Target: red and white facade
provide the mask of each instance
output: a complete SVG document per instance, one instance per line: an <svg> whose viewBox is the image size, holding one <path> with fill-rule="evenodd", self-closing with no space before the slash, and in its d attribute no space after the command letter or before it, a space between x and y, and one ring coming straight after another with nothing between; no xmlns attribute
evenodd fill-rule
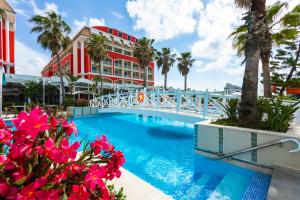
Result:
<svg viewBox="0 0 300 200"><path fill-rule="evenodd" d="M133 49L134 45L137 40L134 36L129 35L116 29L104 26L96 26L94 27L84 27L76 34L72 40L72 44L65 50L60 53L62 70L66 73L64 74L70 73L76 76L80 76L90 80L99 75L97 72L97 67L90 58L87 52L85 45L87 40L92 33L99 33L103 35L107 38L107 43L108 57L102 64L102 78L105 83L130 84L142 85L144 73L135 57L133 57ZM44 68L41 73L43 77L49 77L60 74L59 73L55 58L54 56ZM154 63L150 63L148 69L148 85L154 85Z"/></svg>
<svg viewBox="0 0 300 200"><path fill-rule="evenodd" d="M0 8L4 10L6 12L5 13L2 17L0 14L0 68L4 67L5 73L12 74L16 73L15 72L15 65L14 61L15 61L14 55L15 37L15 22L16 20L14 11L5 0L0 0Z"/></svg>

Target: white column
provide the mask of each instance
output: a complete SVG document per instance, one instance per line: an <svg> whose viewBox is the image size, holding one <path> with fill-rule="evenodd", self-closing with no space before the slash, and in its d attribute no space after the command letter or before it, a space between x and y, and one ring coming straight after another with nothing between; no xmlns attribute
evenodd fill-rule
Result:
<svg viewBox="0 0 300 200"><path fill-rule="evenodd" d="M84 40L82 40L81 43L81 74L84 75Z"/></svg>
<svg viewBox="0 0 300 200"><path fill-rule="evenodd" d="M10 70L11 66L7 65L6 68L6 73L9 74L10 74Z"/></svg>
<svg viewBox="0 0 300 200"><path fill-rule="evenodd" d="M6 62L9 63L10 63L10 45L9 38L10 40L9 33L9 21L6 17L6 25L5 23L6 27Z"/></svg>
<svg viewBox="0 0 300 200"><path fill-rule="evenodd" d="M76 76L78 75L78 62L77 57L78 59L77 50L78 47L77 44L76 40L73 44L73 75Z"/></svg>

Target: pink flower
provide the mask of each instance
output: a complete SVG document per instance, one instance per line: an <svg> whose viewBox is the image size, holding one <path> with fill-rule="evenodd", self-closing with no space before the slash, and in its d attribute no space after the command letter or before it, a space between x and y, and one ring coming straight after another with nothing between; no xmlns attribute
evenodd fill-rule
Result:
<svg viewBox="0 0 300 200"><path fill-rule="evenodd" d="M41 108L37 107L36 106L29 114L25 112L21 112L18 116L17 119L13 120L13 122L15 126L18 130L19 134L23 134L24 138L31 141L34 140L39 133L44 131L48 129L49 127L48 122L48 118L47 114L43 112ZM15 137L16 140L19 137Z"/></svg>
<svg viewBox="0 0 300 200"><path fill-rule="evenodd" d="M0 144L2 143L9 146L11 145L12 136L11 131L6 129L0 128ZM1 120L0 122L1 124Z"/></svg>
<svg viewBox="0 0 300 200"><path fill-rule="evenodd" d="M104 166L100 166L96 164L93 164L90 168L87 175L85 177L85 181L86 182L90 189L94 190L96 187L97 185L100 188L106 187L102 179L106 177L106 170Z"/></svg>
<svg viewBox="0 0 300 200"><path fill-rule="evenodd" d="M37 194L37 190L43 186L47 183L47 181L45 177L42 177L35 180L35 181L30 184L26 186L21 189L19 194L18 195L18 199L37 199L35 198Z"/></svg>
<svg viewBox="0 0 300 200"><path fill-rule="evenodd" d="M76 142L70 146L68 140L65 138L63 138L61 142L60 147L56 147L53 140L50 137L45 143L44 148L45 146L45 149L44 154L47 155L52 160L57 163L63 164L67 162L68 162L69 159L73 160L75 159L77 154L76 150L80 147L80 143L78 142Z"/></svg>
<svg viewBox="0 0 300 200"><path fill-rule="evenodd" d="M4 198L5 197L7 199L16 199L16 197L18 189L16 187L8 185L6 182L0 182L0 197Z"/></svg>
<svg viewBox="0 0 300 200"><path fill-rule="evenodd" d="M65 120L62 125L62 128L63 126L65 132L67 136L71 136L74 131L74 135L77 136L78 131L73 121L72 121L69 123Z"/></svg>
<svg viewBox="0 0 300 200"><path fill-rule="evenodd" d="M32 151L32 144L31 142L27 143L23 142L17 142L12 145L11 144L11 148L9 152L8 157L12 159L20 158L24 158L26 155L30 155Z"/></svg>
<svg viewBox="0 0 300 200"><path fill-rule="evenodd" d="M6 163L8 159L7 158L5 155L0 155L0 166L5 163Z"/></svg>
<svg viewBox="0 0 300 200"><path fill-rule="evenodd" d="M96 140L90 144L91 148L95 149L94 150L94 154L97 155L103 150L108 152L113 150L115 148L110 144L109 144L107 140L105 135L101 135L103 136L101 138L97 137L97 140Z"/></svg>
<svg viewBox="0 0 300 200"><path fill-rule="evenodd" d="M87 190L85 186L81 185L73 185L72 189L72 193L71 194L68 198L68 200L88 200L90 195Z"/></svg>

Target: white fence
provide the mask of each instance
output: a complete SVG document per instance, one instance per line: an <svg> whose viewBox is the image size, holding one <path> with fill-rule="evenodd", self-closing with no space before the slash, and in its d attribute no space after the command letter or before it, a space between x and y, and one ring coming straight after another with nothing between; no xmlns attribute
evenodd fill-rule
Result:
<svg viewBox="0 0 300 200"><path fill-rule="evenodd" d="M167 91L161 90L151 91L143 90L139 91L138 90L126 93L122 93L118 92L114 94L110 94L101 96L94 99L90 101L90 107L109 108L125 108L123 107L137 108L165 109L178 112L183 112L197 114L201 115L205 118L219 116L223 113L222 110L221 104L226 102L226 99L239 98L239 96L224 94L217 93L206 91L202 92L196 91L191 91L173 90ZM138 95L142 92L144 97L143 101L138 101Z"/></svg>

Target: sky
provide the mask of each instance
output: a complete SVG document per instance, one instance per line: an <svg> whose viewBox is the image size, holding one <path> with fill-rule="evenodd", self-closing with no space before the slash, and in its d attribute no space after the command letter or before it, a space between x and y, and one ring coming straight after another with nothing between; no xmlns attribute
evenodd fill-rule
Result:
<svg viewBox="0 0 300 200"><path fill-rule="evenodd" d="M69 24L72 29L70 36L74 35L81 28L85 25L93 26L96 25L103 25L115 28L135 36L139 38L144 36L155 39L154 47L159 50L164 47L169 47L174 52L178 54L185 51L191 51L193 56L196 60L188 76L188 87L192 89L201 90L223 90L226 83L241 85L243 77L244 67L241 63L243 59L237 57L235 52L232 48L232 41L228 37L234 27L242 23L241 19L244 11L237 9L232 0L71 0L7 0L17 13L16 28L15 60L16 64L16 73L20 74L39 75L42 69L47 63L50 57L50 52L43 50L36 41L38 35L29 33L33 25L28 22L29 18L34 15L42 15L47 11L55 11L62 15L64 20ZM184 80L178 71L175 64L170 71L168 77L168 85L177 88L183 88ZM163 85L163 77L160 72L155 67L155 85ZM290 4L290 8L296 5L297 0L287 0ZM267 0L267 4L275 3L275 0Z"/></svg>

